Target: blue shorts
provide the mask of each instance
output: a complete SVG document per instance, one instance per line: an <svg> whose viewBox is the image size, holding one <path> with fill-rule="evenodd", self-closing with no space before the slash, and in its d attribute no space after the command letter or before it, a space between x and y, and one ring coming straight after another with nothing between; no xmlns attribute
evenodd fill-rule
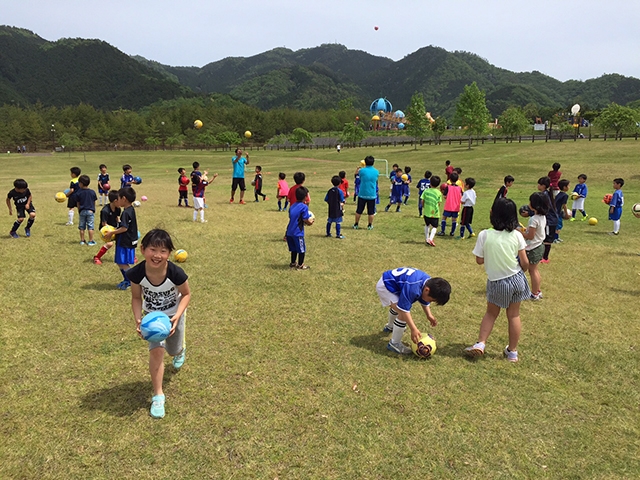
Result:
<svg viewBox="0 0 640 480"><path fill-rule="evenodd" d="M94 212L90 210L82 210L79 214L79 225L78 229L82 231L87 230L94 230Z"/></svg>
<svg viewBox="0 0 640 480"><path fill-rule="evenodd" d="M288 246L290 252L295 253L306 253L306 248L304 236L286 236Z"/></svg>
<svg viewBox="0 0 640 480"><path fill-rule="evenodd" d="M337 217L333 218L329 217L327 220L327 223L335 223L339 224L342 223L343 219L343 217Z"/></svg>
<svg viewBox="0 0 640 480"><path fill-rule="evenodd" d="M116 264L121 265L131 265L135 263L135 248L131 248L121 247L120 245L116 245L114 260Z"/></svg>
<svg viewBox="0 0 640 480"><path fill-rule="evenodd" d="M446 211L446 209L443 213L443 217L448 217L457 219L459 214L459 212L450 211Z"/></svg>

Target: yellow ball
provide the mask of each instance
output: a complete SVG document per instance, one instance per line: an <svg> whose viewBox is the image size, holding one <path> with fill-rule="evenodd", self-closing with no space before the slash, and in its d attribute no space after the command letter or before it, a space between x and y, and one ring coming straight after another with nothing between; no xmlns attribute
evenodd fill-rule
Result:
<svg viewBox="0 0 640 480"><path fill-rule="evenodd" d="M431 335L425 334L421 339L418 344L411 342L411 347L414 354L420 358L429 359L435 353L437 348L435 339Z"/></svg>
<svg viewBox="0 0 640 480"><path fill-rule="evenodd" d="M115 235L111 236L110 240L105 239L105 235L107 232L111 232L116 230L116 228L110 225L104 225L100 230L100 237L103 242L114 241L115 239Z"/></svg>
<svg viewBox="0 0 640 480"><path fill-rule="evenodd" d="M65 202L67 198L64 192L58 192L55 194L55 198L56 202L61 203Z"/></svg>
<svg viewBox="0 0 640 480"><path fill-rule="evenodd" d="M366 164L365 160L361 160L360 163L360 167L365 167L366 165Z"/></svg>
<svg viewBox="0 0 640 480"><path fill-rule="evenodd" d="M404 181L408 181L408 175L406 174L402 174L401 179Z"/></svg>
<svg viewBox="0 0 640 480"><path fill-rule="evenodd" d="M174 256L174 260L177 262L182 263L186 261L188 257L188 253L183 249L180 249L175 251Z"/></svg>
<svg viewBox="0 0 640 480"><path fill-rule="evenodd" d="M597 225L598 221L595 217L590 217L588 221L589 225Z"/></svg>
<svg viewBox="0 0 640 480"><path fill-rule="evenodd" d="M202 128L203 124L204 123L200 120L195 120L193 125L194 125L195 128L198 129Z"/></svg>
<svg viewBox="0 0 640 480"><path fill-rule="evenodd" d="M252 134L249 130L245 131L244 135L247 139L251 138Z"/></svg>

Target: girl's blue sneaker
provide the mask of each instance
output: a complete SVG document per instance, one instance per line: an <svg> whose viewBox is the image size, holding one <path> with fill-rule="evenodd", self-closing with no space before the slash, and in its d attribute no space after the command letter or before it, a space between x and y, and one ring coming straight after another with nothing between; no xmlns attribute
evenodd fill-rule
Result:
<svg viewBox="0 0 640 480"><path fill-rule="evenodd" d="M150 415L154 418L163 418L165 415L165 395L156 395L152 397L152 403L150 409Z"/></svg>

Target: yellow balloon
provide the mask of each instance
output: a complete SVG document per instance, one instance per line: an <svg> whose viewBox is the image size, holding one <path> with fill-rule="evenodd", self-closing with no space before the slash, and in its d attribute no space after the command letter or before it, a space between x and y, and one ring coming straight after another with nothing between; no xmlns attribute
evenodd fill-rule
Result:
<svg viewBox="0 0 640 480"><path fill-rule="evenodd" d="M252 134L248 129L247 131L245 131L244 135L247 139L250 138L251 138Z"/></svg>
<svg viewBox="0 0 640 480"><path fill-rule="evenodd" d="M195 120L194 122L194 126L197 130L198 129L202 128L203 124L204 123L200 120Z"/></svg>

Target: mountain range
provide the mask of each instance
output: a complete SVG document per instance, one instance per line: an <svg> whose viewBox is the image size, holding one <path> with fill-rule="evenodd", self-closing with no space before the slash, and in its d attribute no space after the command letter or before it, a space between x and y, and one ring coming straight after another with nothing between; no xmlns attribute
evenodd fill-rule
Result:
<svg viewBox="0 0 640 480"><path fill-rule="evenodd" d="M222 93L261 109L285 107L304 110L337 108L340 101L350 100L354 107L364 111L375 98L384 97L391 101L395 109L405 109L415 91L423 94L427 109L434 115L454 116L456 100L465 86L475 81L486 94L488 109L496 116L509 106L533 103L540 108L565 108L577 102L587 109L600 109L612 102L624 105L640 99L640 79L611 74L584 81L560 81L536 71L519 73L496 67L477 55L466 52L450 52L435 46L424 47L396 61L333 43L295 51L284 48L277 48L249 57L230 57L199 67L180 67L164 65L138 56L130 56L101 40L66 39L50 42L27 30L2 25L0 29L0 103L31 105L37 103L59 106L87 103L102 109L138 109L159 100L215 93Z"/></svg>

